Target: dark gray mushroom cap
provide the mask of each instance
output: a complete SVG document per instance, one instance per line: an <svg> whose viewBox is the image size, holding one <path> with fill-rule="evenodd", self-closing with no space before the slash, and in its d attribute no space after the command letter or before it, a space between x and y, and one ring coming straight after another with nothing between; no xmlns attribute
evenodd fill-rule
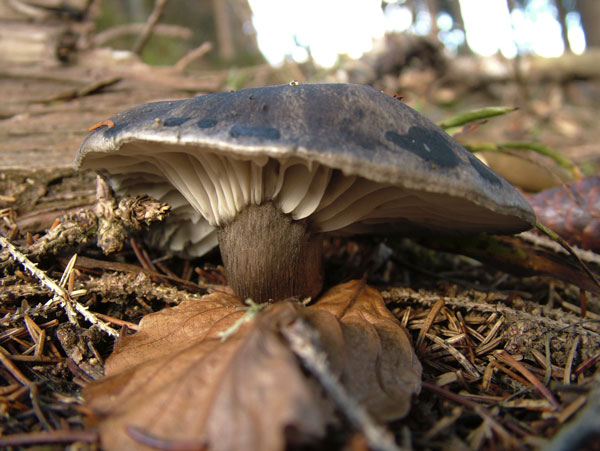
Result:
<svg viewBox="0 0 600 451"><path fill-rule="evenodd" d="M246 206L271 201L295 219L309 218L315 231L349 233L384 230L389 232L428 231L456 234L480 232L511 233L530 228L536 220L532 209L514 187L487 167L434 124L399 100L370 87L350 84L302 84L255 88L226 93L210 94L185 100L149 103L113 116L114 128L102 127L92 132L83 143L75 161L76 168L95 169L111 175L117 187L127 191L153 193L153 187L162 186L162 195L169 196L185 211L181 196L214 227L226 224Z"/></svg>

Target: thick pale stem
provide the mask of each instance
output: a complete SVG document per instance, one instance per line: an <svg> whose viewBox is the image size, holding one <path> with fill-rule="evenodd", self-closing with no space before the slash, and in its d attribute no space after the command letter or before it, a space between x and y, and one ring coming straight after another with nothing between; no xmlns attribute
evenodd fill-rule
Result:
<svg viewBox="0 0 600 451"><path fill-rule="evenodd" d="M307 220L296 221L269 202L259 206L251 206L242 211L232 222L218 229L219 245L229 284L240 299L250 298L257 302L277 301L293 297L300 299L316 296L321 290L323 281L322 268L322 242L320 237L311 233Z"/></svg>

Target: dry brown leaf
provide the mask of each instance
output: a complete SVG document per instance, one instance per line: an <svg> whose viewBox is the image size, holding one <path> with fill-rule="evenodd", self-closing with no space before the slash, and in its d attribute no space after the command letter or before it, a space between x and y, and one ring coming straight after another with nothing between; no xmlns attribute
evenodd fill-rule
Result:
<svg viewBox="0 0 600 451"><path fill-rule="evenodd" d="M123 340L114 353L107 361L104 380L92 384L83 391L88 405L98 418L102 444L105 449L151 449L148 447L198 449L206 446L211 450L278 450L284 448L287 433L292 432L303 439L324 435L328 413L315 386L304 376L294 355L277 332L280 325L296 319L298 307L291 303L279 303L264 310L256 320L245 324L224 342L217 333L230 327L243 313L235 310L243 305L231 295L216 293L197 301L185 301L177 307L162 310L143 319L138 333Z"/></svg>
<svg viewBox="0 0 600 451"><path fill-rule="evenodd" d="M218 334L230 328L242 315L240 301L228 294L217 293L144 317L137 334L124 338L107 362L104 380L92 384L83 391L89 406L96 417L103 445L107 449L188 448L207 448L211 450L281 450L290 440L303 441L322 437L328 424L333 421L332 406L313 379L306 376L280 331L301 317L316 328L324 351L330 356L330 366L352 396L381 421L401 418L408 412L411 396L420 390L421 368L407 334L396 318L388 311L379 293L361 281L353 281L332 289L308 309L293 302L280 302L267 307L252 321L244 324L224 342Z"/></svg>
<svg viewBox="0 0 600 451"><path fill-rule="evenodd" d="M311 313L307 318L321 334L321 342L330 359L334 372L341 375L341 381L349 393L377 419L389 421L404 417L410 408L411 397L420 391L422 367L415 354L409 335L399 322L387 308L380 293L362 281L351 281L328 290L310 309ZM337 321L332 321L326 317L328 312L336 316Z"/></svg>

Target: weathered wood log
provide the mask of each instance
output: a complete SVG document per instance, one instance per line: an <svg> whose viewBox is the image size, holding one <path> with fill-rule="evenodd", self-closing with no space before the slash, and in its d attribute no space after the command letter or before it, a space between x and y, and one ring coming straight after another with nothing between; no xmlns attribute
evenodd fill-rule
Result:
<svg viewBox="0 0 600 451"><path fill-rule="evenodd" d="M45 66L61 64L69 61L74 53L76 42L76 35L67 24L53 24L49 25L34 23L0 21L0 65L40 65Z"/></svg>
<svg viewBox="0 0 600 451"><path fill-rule="evenodd" d="M600 50L590 49L581 55L567 54L554 58L547 58L539 56L522 57L520 70L521 76L530 83L547 81L554 82L559 82L577 79L595 79L600 78ZM494 83L501 83L509 81L516 81L515 62L496 57L484 58L467 56L454 58L449 66L444 78L446 83L454 83L474 87Z"/></svg>
<svg viewBox="0 0 600 451"><path fill-rule="evenodd" d="M39 22L59 19L60 20L69 20L73 19L78 20L82 18L90 3L88 0L0 0L0 20L38 21Z"/></svg>

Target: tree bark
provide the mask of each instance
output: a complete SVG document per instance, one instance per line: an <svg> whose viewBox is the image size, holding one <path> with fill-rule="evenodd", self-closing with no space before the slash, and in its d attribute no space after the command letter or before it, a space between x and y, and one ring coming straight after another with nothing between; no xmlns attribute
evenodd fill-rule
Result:
<svg viewBox="0 0 600 451"><path fill-rule="evenodd" d="M566 21L567 10L564 5L563 0L555 0L555 2L558 12L559 17L558 17L561 28L561 33L564 44L564 49L565 53L570 53L571 49L569 40L568 35L568 27Z"/></svg>
<svg viewBox="0 0 600 451"><path fill-rule="evenodd" d="M597 25L600 24L600 1L596 0L579 0L578 4L586 39L586 48L596 47L600 47L600 27Z"/></svg>
<svg viewBox="0 0 600 451"><path fill-rule="evenodd" d="M218 46L218 51L221 58L225 60L230 60L234 57L235 53L231 23L228 9L229 5L227 1L223 0L213 0L213 7L217 34Z"/></svg>
<svg viewBox="0 0 600 451"><path fill-rule="evenodd" d="M439 11L438 5L436 0L427 0L427 7L430 14L431 26L429 34L432 38L438 39L439 29L437 22L437 18Z"/></svg>

